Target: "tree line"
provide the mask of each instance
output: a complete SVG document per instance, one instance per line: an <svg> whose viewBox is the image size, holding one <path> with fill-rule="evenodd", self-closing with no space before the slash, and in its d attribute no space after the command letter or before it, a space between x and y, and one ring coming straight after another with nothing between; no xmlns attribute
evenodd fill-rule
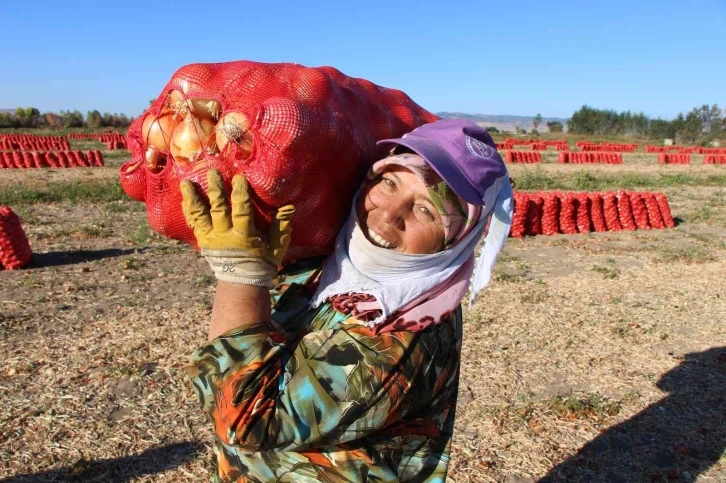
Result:
<svg viewBox="0 0 726 483"><path fill-rule="evenodd" d="M629 111L617 112L613 110L598 109L585 105L575 112L567 123L569 132L575 134L604 135L629 135L656 140L673 139L678 143L699 144L706 145L715 140L726 138L726 112L715 104L711 106L705 105L694 108L686 114L680 113L673 120L652 119L642 113L633 113Z"/></svg>
<svg viewBox="0 0 726 483"><path fill-rule="evenodd" d="M79 110L41 113L36 107L17 107L14 112L0 112L0 129L5 128L73 128L86 127L91 128L114 127L121 128L128 127L134 119L124 114L101 113L97 110L90 111L84 116Z"/></svg>

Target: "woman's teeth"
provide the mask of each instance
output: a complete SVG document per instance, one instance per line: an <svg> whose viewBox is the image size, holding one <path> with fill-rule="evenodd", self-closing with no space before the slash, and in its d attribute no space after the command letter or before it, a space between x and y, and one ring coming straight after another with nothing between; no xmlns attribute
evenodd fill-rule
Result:
<svg viewBox="0 0 726 483"><path fill-rule="evenodd" d="M369 238L373 241L373 243L380 247L385 248L389 248L391 247L391 243L385 240L384 239L369 228L368 231Z"/></svg>

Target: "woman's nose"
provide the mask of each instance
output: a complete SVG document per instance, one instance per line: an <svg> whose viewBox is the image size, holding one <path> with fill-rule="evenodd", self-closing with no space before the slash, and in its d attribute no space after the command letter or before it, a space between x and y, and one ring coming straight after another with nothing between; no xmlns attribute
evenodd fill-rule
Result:
<svg viewBox="0 0 726 483"><path fill-rule="evenodd" d="M379 206L379 210L381 210L381 217L386 223L399 229L403 227L405 208L405 200L394 198L388 200L383 205Z"/></svg>

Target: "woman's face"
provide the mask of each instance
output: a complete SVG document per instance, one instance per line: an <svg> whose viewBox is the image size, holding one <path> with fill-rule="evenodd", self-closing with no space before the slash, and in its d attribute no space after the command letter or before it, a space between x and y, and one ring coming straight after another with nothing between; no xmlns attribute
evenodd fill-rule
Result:
<svg viewBox="0 0 726 483"><path fill-rule="evenodd" d="M440 215L435 206L422 179L410 171L400 166L392 166L369 183L358 198L357 211L358 219L364 234L370 242L380 247L411 254L433 254L443 249L445 237L444 227Z"/></svg>

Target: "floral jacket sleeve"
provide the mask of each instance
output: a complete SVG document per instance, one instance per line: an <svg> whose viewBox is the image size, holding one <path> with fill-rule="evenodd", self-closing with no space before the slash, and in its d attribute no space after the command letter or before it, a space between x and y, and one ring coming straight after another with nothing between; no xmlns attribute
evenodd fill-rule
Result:
<svg viewBox="0 0 726 483"><path fill-rule="evenodd" d="M335 481L358 481L361 476L377 476L380 481L401 481L406 474L416 478L427 472L445 476L457 388L461 322L460 310L441 323L419 332L395 331L377 333L357 320L335 311L328 303L315 310L309 307L313 270L289 271L273 293L273 319L230 331L200 348L194 353L188 370L204 411L208 414L216 432L217 481L286 481L281 475L296 475L289 481L305 481L305 470L310 472L311 481L325 481L320 472Z"/></svg>

